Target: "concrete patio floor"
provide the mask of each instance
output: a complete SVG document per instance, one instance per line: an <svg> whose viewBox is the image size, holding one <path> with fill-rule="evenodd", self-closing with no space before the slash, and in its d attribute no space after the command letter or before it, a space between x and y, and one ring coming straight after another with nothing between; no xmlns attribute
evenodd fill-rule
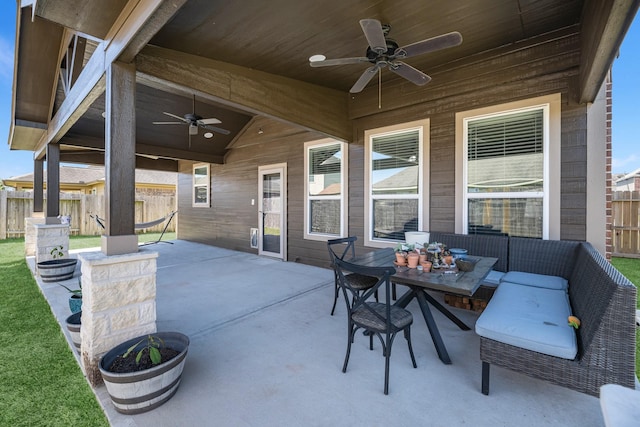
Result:
<svg viewBox="0 0 640 427"><path fill-rule="evenodd" d="M367 339L359 333L353 346L347 373L341 372L346 346L346 309L341 297L334 316L329 315L333 298L333 274L331 270L276 260L195 243L176 240L173 245L157 244L140 249L158 252L157 291L157 330L182 332L189 336L191 342L180 388L174 397L162 406L147 413L127 417L116 412L103 385L94 390L112 426L140 427L175 426L470 426L604 426L598 399L496 367L491 371L491 392L488 397L480 393L481 367L478 336L472 331L478 315L465 310L451 309L472 327L471 331L462 331L434 309L434 315L453 363L446 366L438 359L426 326L415 300L408 307L414 314L412 337L418 368L412 368L405 340L400 335L394 344L391 358L389 395L383 395L384 362L379 341L370 352ZM67 291L54 283L39 283L61 325L69 314Z"/></svg>

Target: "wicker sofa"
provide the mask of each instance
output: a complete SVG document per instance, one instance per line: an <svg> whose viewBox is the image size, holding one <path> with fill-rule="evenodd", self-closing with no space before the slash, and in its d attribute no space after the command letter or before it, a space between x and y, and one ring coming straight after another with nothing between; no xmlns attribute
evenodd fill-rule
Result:
<svg viewBox="0 0 640 427"><path fill-rule="evenodd" d="M490 365L496 365L598 397L601 385L612 383L634 388L636 383L635 368L635 324L636 288L587 242L559 241L478 235L474 236L431 232L430 240L442 242L448 246L466 248L471 255L499 257L500 261L495 268L501 272L516 271L562 277L568 281L568 294L572 313L581 320L581 327L576 330L577 340L577 355L572 360L537 352L480 336L480 357L482 361L482 392L488 395Z"/></svg>

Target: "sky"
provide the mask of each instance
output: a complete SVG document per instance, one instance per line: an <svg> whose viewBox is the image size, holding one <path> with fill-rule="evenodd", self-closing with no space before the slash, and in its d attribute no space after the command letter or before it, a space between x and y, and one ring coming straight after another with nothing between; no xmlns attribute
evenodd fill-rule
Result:
<svg viewBox="0 0 640 427"><path fill-rule="evenodd" d="M640 17L636 16L635 20L627 34L620 49L619 56L614 62L613 71L613 105L612 130L613 152L612 169L613 173L628 173L640 168L640 138L637 131L637 123L640 119L637 106L640 95L640 41ZM11 114L13 68L15 41L15 0L0 0L0 179L29 173L33 171L33 156L32 152L9 150L8 137Z"/></svg>

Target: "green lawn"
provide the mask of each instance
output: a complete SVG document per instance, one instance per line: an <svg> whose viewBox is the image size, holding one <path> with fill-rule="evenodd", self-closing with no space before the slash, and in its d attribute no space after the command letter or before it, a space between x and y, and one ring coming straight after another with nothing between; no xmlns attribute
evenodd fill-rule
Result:
<svg viewBox="0 0 640 427"><path fill-rule="evenodd" d="M80 368L60 328L29 270L24 257L24 239L0 240L0 341L4 344L0 349L0 426L109 426L108 422ZM99 247L101 238L97 236L71 236L70 249ZM158 240L159 233L139 234L139 242ZM175 233L165 233L163 240L175 240Z"/></svg>
<svg viewBox="0 0 640 427"><path fill-rule="evenodd" d="M612 264L633 283L640 289L640 259L630 258L616 258L611 259ZM636 328L636 375L640 378L640 328ZM637 293L637 307L640 308L640 292Z"/></svg>
<svg viewBox="0 0 640 427"><path fill-rule="evenodd" d="M108 426L107 420L80 368L60 328L29 270L24 257L24 239L0 240L0 275L2 279L0 287L0 340L3 344L0 349L0 426Z"/></svg>

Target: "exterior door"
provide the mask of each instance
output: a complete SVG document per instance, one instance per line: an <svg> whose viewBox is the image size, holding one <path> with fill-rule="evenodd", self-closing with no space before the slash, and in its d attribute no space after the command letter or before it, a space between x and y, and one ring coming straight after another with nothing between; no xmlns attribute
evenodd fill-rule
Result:
<svg viewBox="0 0 640 427"><path fill-rule="evenodd" d="M286 260L286 202L287 198L286 191L287 186L286 181L286 163L264 166L259 167L259 216L258 218L259 230L258 254L264 255Z"/></svg>

